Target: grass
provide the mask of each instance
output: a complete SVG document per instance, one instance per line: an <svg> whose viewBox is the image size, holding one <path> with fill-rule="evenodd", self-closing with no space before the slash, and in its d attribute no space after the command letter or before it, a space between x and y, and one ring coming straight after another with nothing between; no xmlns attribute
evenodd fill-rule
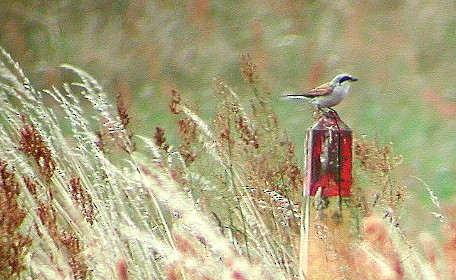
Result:
<svg viewBox="0 0 456 280"><path fill-rule="evenodd" d="M215 79L215 96L219 101L216 119L212 122L205 121L177 91L171 91L169 112L178 116L177 127L181 145L175 147L166 141L166 130L157 127L152 138L134 135L128 128L131 120L121 99L114 105L106 99L106 93L89 74L68 64L61 67L76 74L79 81L46 90L36 90L9 54L2 50L1 89L3 103L1 141L1 228L0 272L3 278L78 279L297 279L299 275L302 173L296 159L294 147L280 126L271 105L271 94L262 89L256 65L249 56L243 56L241 71L250 89L249 113L236 93L225 81ZM401 161L399 157L392 155L390 145L382 147L377 143L360 139L355 144L357 185L350 205L354 234L348 243L338 244L329 234L320 235L320 242L333 245L321 247L338 253L338 275L355 279L454 278L454 228L431 189L427 187L448 237L441 241L429 235L423 236L424 252L414 246L401 225L402 205L407 192L394 179L393 172ZM59 106L53 109L43 103L45 94ZM80 108L81 98L86 99L92 107ZM63 134L63 126L71 126L71 133ZM89 110L97 113L89 116L84 112Z"/></svg>
<svg viewBox="0 0 456 280"><path fill-rule="evenodd" d="M453 57L454 33L453 4L406 1L355 3L292 2L188 1L100 2L95 4L91 1L40 3L15 0L0 5L0 42L14 58L3 50L1 70L1 165L2 183L2 226L1 277L42 278L215 278L228 275L234 278L296 278L298 274L301 176L304 150L304 130L314 122L305 105L277 101L281 92L302 90L322 83L339 72L348 72L361 79L353 86L351 96L336 109L358 138L353 205L353 229L357 234L351 255L342 255L354 278L454 278L454 203L455 161ZM168 110L171 98L173 111Z"/></svg>

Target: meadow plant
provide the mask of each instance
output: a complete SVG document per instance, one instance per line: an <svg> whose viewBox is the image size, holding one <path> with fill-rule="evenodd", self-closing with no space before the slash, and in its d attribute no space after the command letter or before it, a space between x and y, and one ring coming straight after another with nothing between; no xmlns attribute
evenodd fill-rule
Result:
<svg viewBox="0 0 456 280"><path fill-rule="evenodd" d="M169 279L222 278L245 279L249 277L272 279L286 278L284 272L262 260L254 264L237 252L213 221L212 214L193 198L190 189L179 178L192 182L197 176L186 171L191 158L184 153L185 144L176 151L160 140L161 131L157 128L156 143L147 138L134 136L128 129L129 119L126 108L118 98L117 106L110 103L107 95L95 80L84 71L68 65L61 66L74 74L81 81L46 90L36 90L7 52L1 49L1 90L2 108L0 112L1 124L1 171L0 205L1 231L0 270L1 278L78 279L129 279ZM197 120L194 116L180 126L185 129ZM83 108L81 97L90 105ZM137 151L136 144L141 143L141 151ZM57 105L45 104L44 99ZM183 130L181 135L190 135Z"/></svg>
<svg viewBox="0 0 456 280"><path fill-rule="evenodd" d="M61 65L65 70L74 74L78 82L53 87L48 90L35 89L16 62L0 48L0 123L0 278L45 279L297 279L301 219L302 170L296 159L294 144L288 138L272 108L273 96L263 85L255 64L249 55L242 56L240 69L251 93L248 106L244 105L236 92L221 78L214 78L214 95L218 102L213 121L204 120L178 90L171 90L169 114L179 117L176 126L180 140L177 146L168 142L166 131L160 127L151 128L149 137L135 135L130 129L130 116L121 95L113 103L97 81L84 71L69 65ZM343 274L347 279L450 279L455 276L455 226L446 220L446 245L440 248L438 241L431 237L421 239L428 248L424 253L416 249L402 227L400 220L400 207L407 191L395 182L393 172L401 158L392 154L389 145L382 148L375 142L357 140L354 145L356 186L353 191L352 208L357 213L355 238L338 257L345 263Z"/></svg>

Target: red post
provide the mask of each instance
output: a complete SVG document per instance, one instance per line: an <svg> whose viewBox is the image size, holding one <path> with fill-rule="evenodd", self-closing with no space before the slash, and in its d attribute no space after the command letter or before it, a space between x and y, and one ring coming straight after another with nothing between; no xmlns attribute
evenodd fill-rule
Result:
<svg viewBox="0 0 456 280"><path fill-rule="evenodd" d="M329 197L333 196L346 197L350 196L352 180L352 132L348 126L343 122L334 110L324 114L314 126L307 131L306 170L306 183L304 196L314 196L319 188L322 187L321 197Z"/></svg>
<svg viewBox="0 0 456 280"><path fill-rule="evenodd" d="M347 125L343 122L335 111L330 111L322 116L314 126L307 131L307 143L305 164L306 174L305 179L303 207L303 221L301 225L300 264L300 280L327 279L339 279L346 278L348 271L343 259L349 249L349 245L352 241L351 219L352 219L349 202L352 182L352 132Z"/></svg>

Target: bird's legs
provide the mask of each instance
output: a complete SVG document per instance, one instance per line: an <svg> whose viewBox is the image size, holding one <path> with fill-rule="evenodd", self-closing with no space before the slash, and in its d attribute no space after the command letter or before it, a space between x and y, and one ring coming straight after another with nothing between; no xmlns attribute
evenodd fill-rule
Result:
<svg viewBox="0 0 456 280"><path fill-rule="evenodd" d="M317 120L318 120L324 116L326 116L326 112L321 108L320 108L317 106L315 106L314 109L314 119Z"/></svg>
<svg viewBox="0 0 456 280"><path fill-rule="evenodd" d="M340 118L338 114L337 111L330 107L326 108L328 109L327 111L322 108L315 106L314 109L314 116L317 120L323 117L335 119L337 123L337 119L341 119Z"/></svg>
<svg viewBox="0 0 456 280"><path fill-rule="evenodd" d="M330 111L338 117L339 117L338 112L337 114L337 110L336 112L333 108L330 107L328 108L329 110Z"/></svg>
<svg viewBox="0 0 456 280"><path fill-rule="evenodd" d="M340 118L337 112L338 111L336 111L332 108L330 107L328 108L329 110L328 114L330 111L332 114L331 118L332 117L334 119L337 129L340 130L339 123L338 125L338 120L340 120Z"/></svg>

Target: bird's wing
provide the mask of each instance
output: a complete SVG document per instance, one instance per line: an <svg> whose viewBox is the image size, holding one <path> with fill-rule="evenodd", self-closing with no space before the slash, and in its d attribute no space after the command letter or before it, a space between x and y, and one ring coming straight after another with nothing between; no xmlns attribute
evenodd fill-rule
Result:
<svg viewBox="0 0 456 280"><path fill-rule="evenodd" d="M331 94L334 88L334 87L329 84L330 83L325 83L313 89L308 92L303 94L304 97L312 98L313 97L322 96Z"/></svg>

